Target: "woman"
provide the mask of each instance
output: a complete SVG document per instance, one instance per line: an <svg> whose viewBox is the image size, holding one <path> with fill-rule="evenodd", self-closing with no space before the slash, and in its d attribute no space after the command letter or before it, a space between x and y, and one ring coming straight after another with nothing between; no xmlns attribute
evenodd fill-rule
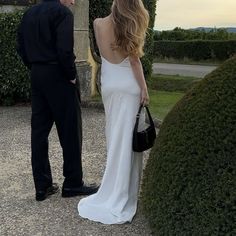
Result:
<svg viewBox="0 0 236 236"><path fill-rule="evenodd" d="M149 16L147 11L143 5L142 0L114 0L111 10L111 14L104 18L99 18L94 21L94 29L97 43L102 59L101 84L102 96L105 109L106 123L107 157L107 162L105 171L100 188L97 193L81 200L78 205L79 216L106 224L121 224L127 222L131 222L136 212L139 186L142 168L142 153L136 153L132 151L132 135L135 122L136 116L140 103L146 105L149 101L149 97L141 63L139 57L143 56L143 49L144 41L149 20ZM144 124L144 115L141 120Z"/></svg>

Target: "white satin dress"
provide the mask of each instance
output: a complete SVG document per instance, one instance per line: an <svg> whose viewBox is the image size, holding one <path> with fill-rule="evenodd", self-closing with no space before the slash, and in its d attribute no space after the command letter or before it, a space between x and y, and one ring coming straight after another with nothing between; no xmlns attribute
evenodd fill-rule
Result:
<svg viewBox="0 0 236 236"><path fill-rule="evenodd" d="M81 217L106 224L122 224L126 222L131 222L136 212L137 208L138 194L142 169L142 153L136 153L132 151L132 135L136 117L140 102L140 88L134 76L128 57L118 64L114 64L102 57L101 84L102 97L105 109L106 125L107 161L104 175L99 189L97 193L84 198L78 203L78 212ZM145 118L143 113L141 120L140 130L144 125Z"/></svg>

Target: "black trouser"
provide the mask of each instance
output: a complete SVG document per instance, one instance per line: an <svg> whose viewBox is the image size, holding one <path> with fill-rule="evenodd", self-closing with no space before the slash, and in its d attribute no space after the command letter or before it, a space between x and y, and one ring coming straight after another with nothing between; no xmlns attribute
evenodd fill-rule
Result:
<svg viewBox="0 0 236 236"><path fill-rule="evenodd" d="M67 80L60 69L59 65L45 65L33 64L31 72L32 102L32 112L31 127L32 131L31 136L32 158L32 168L36 191L44 189L52 185L52 178L48 154L48 137L54 122L55 122L61 146L63 150L63 157L64 161L63 170L64 179L63 187L77 187L82 185L82 169L81 158L82 138L81 115L81 111L79 97L79 91L76 86Z"/></svg>

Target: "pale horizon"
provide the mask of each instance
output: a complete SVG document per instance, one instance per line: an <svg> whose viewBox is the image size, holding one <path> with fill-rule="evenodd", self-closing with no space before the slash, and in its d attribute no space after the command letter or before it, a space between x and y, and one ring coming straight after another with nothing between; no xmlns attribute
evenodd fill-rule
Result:
<svg viewBox="0 0 236 236"><path fill-rule="evenodd" d="M191 2L188 0L180 0L176 1L170 0L158 0L157 3L156 16L154 30L171 30L177 27L185 29L200 27L209 27L213 28L230 27L236 27L236 0L226 0L223 3L222 0L192 0Z"/></svg>

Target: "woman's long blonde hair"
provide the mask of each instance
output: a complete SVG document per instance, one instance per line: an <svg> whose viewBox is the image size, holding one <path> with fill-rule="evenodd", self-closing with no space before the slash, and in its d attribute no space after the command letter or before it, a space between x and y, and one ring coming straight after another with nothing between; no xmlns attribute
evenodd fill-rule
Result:
<svg viewBox="0 0 236 236"><path fill-rule="evenodd" d="M114 24L115 42L111 45L113 50L119 50L123 52L128 53L128 55L136 55L140 57L144 55L143 49L146 33L148 27L149 21L149 15L143 4L142 0L114 0L111 10L111 17Z"/></svg>

